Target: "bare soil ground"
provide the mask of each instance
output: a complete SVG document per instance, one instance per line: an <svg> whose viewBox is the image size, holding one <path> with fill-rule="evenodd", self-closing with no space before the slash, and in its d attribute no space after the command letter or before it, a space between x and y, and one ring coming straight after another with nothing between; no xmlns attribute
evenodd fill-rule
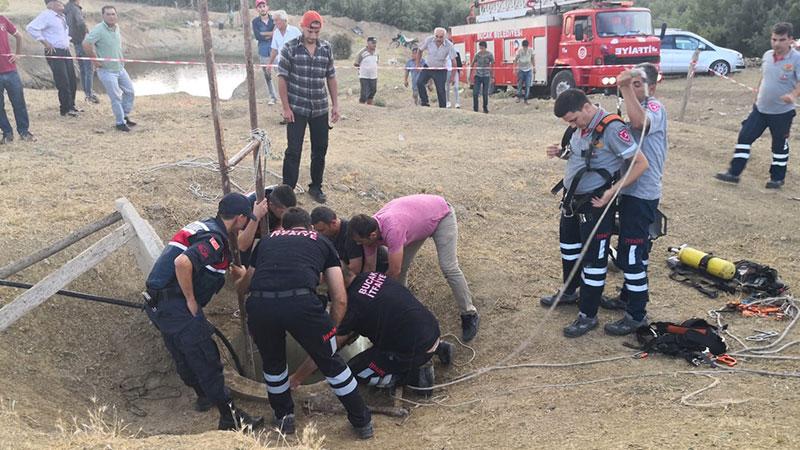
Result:
<svg viewBox="0 0 800 450"><path fill-rule="evenodd" d="M478 354L469 364L436 369L439 382L497 363L523 343L528 345L512 362L574 362L630 354L622 339L605 336L600 328L575 341L563 338L560 331L576 314L575 307L561 307L547 317L537 298L554 291L560 282L557 200L547 193L563 172L563 163L544 157L544 145L560 140L564 125L552 115L552 100L535 100L526 108L500 93L491 98L491 115L471 113L469 91L462 93L462 110L415 108L397 70L382 70L378 95L387 107L367 107L357 104L357 81L351 69L340 70L342 121L332 129L325 186L331 207L344 216L377 210L392 197L423 192L443 194L456 208L460 226L460 260L482 315L481 330L473 345ZM731 399L745 402L728 406L696 407L681 405L681 397L711 383L708 377L679 373L692 369L682 360L655 356L573 368L501 370L440 390L437 405L414 408L408 421L376 416L376 439L354 444L343 415L299 415L300 426L314 423L330 448L448 448L609 448L795 447L795 426L800 418L798 380L719 373L720 385L691 400L712 403ZM6 403L0 421L0 447L116 447L223 448L249 446L225 433L203 433L216 427L216 413L193 413L191 390L181 385L158 335L142 312L55 296L0 336L0 392ZM201 168L153 167L193 158L215 158L209 100L181 95L137 98L133 118L141 123L131 134L114 132L106 98L77 119L58 117L55 90L26 90L33 132L40 138L36 143L15 142L0 148L0 265L11 262L112 211L114 198L127 196L165 239L186 222L214 213L215 203L194 195L190 187L212 196L220 192L218 174ZM711 300L667 278L666 246L687 243L733 260L746 258L776 267L790 286L799 284L798 234L800 185L796 163L790 161L786 187L777 192L764 189L770 159L768 138L755 143L750 165L738 187L721 183L711 177L729 162L740 121L748 114L752 95L733 83L708 77L697 78L685 123L676 121L685 80L669 78L657 88L670 114L670 143L662 208L670 220L669 235L657 241L651 259L652 319L675 321L702 316L734 297ZM453 298L436 265L432 244L426 244L413 264L410 287L436 314L444 332L460 332ZM144 280L131 254L124 250L71 284L70 289L135 300ZM59 421L84 420L96 404L112 405L137 439L76 440L56 428ZM242 148L249 133L246 101L237 99L221 103L228 154ZM259 101L259 117L273 144L269 169L279 173L286 133L278 123L278 109ZM227 289L207 308L210 319L231 334L238 328L235 296ZM89 244L85 242L12 277L18 281L36 282ZM726 316L734 333L749 336L753 329L782 329L786 322ZM745 360L739 367L797 372L797 363ZM243 167L232 174L241 186L251 186L252 172ZM734 77L750 87L756 84L758 72L749 70ZM270 415L267 404L241 402L248 410ZM379 48L385 60L403 57L384 43ZM21 292L3 288L0 293L3 305ZM616 319L619 313L600 310L601 324ZM472 353L459 347L456 363L465 364ZM622 283L620 274L609 275L608 291ZM300 184L308 180L308 155L304 156ZM596 96L595 100L612 109L615 98ZM301 207L316 206L306 195L299 196ZM795 132L790 146L800 144Z"/></svg>

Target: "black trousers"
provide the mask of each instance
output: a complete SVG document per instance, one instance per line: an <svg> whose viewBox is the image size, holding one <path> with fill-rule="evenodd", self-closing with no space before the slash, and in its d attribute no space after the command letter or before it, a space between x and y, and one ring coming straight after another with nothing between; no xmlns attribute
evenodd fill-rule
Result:
<svg viewBox="0 0 800 450"><path fill-rule="evenodd" d="M619 206L620 226L617 259L617 264L623 272L625 281L620 296L627 301L627 311L635 320L640 321L646 316L646 305L649 300L648 271L648 262L650 246L649 231L651 226L655 221L659 200L647 200L622 194L619 198Z"/></svg>
<svg viewBox="0 0 800 450"><path fill-rule="evenodd" d="M47 62L53 74L54 82L58 91L60 107L60 113L63 115L74 109L77 86L77 81L74 68L74 64L72 59L51 58L47 58ZM73 57L68 49L55 49L54 54L45 56Z"/></svg>
<svg viewBox="0 0 800 450"><path fill-rule="evenodd" d="M772 162L770 168L770 178L775 181L779 181L785 178L789 154L789 137L793 118L797 115L795 110L780 114L763 114L754 105L750 114L742 123L735 149L734 156L730 164L730 173L738 176L743 172L750 157L751 144L761 136L765 130L769 128L772 140Z"/></svg>
<svg viewBox="0 0 800 450"><path fill-rule="evenodd" d="M212 337L214 329L202 313L193 317L187 308L185 297L176 291L163 290L156 310L146 308L147 315L161 333L166 347L174 360L177 372L184 384L193 388L199 395L203 394L216 405L225 405L232 400L230 394L224 383L223 367L217 346Z"/></svg>
<svg viewBox="0 0 800 450"><path fill-rule="evenodd" d="M417 370L432 359L433 353L426 353L427 349L431 347L433 343L426 347L404 354L382 350L374 346L356 355L348 361L348 365L356 376L357 381L368 386L387 387L395 385L416 384Z"/></svg>
<svg viewBox="0 0 800 450"><path fill-rule="evenodd" d="M311 181L310 188L321 188L325 166L325 160L328 144L329 132L328 113L314 118L295 114L293 122L287 124L287 147L285 152L283 168L283 183L293 188L296 187L299 175L299 170L306 127L310 129L311 153L311 161L310 165Z"/></svg>
<svg viewBox="0 0 800 450"><path fill-rule="evenodd" d="M266 383L269 402L278 419L294 412L294 406L289 385L286 355L286 332L288 331L315 362L336 395L347 411L350 423L357 428L367 425L371 419L371 415L358 391L358 384L350 369L337 353L335 326L319 298L314 294L294 297L270 299L250 297L247 301L248 327L262 358L264 378Z"/></svg>
<svg viewBox="0 0 800 450"><path fill-rule="evenodd" d="M571 294L580 286L580 311L589 317L596 317L605 283L607 271L608 249L613 222L614 212L613 207L605 216L594 237L589 243L589 248L584 257L581 269L572 280L565 292ZM603 208L594 208L588 200L571 216L567 216L562 212L559 231L563 279L565 281L577 261L582 250L582 246L602 214ZM580 200L579 196L575 196L576 200Z"/></svg>
<svg viewBox="0 0 800 450"><path fill-rule="evenodd" d="M429 79L433 78L436 89L438 102L440 108L445 108L447 99L447 85L448 71L445 69L435 69L431 70L426 68L420 74L417 83L421 106L429 106L429 102L428 93L426 87Z"/></svg>

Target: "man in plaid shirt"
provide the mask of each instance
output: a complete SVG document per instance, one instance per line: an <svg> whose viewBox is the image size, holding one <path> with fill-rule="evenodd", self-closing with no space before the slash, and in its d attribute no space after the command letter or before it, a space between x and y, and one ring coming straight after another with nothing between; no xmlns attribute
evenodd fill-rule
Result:
<svg viewBox="0 0 800 450"><path fill-rule="evenodd" d="M335 124L339 120L338 99L338 89L334 66L332 47L327 41L319 40L319 34L323 23L322 18L318 12L311 10L304 14L300 23L302 36L287 42L281 50L281 58L278 66L279 86L279 93L283 107L283 116L287 124L287 148L285 152L283 171L283 183L293 188L297 185L302 148L306 126L310 129L311 151L311 183L309 187L309 195L319 203L326 203L326 196L322 191L322 184L329 133L328 90L330 94L330 122Z"/></svg>

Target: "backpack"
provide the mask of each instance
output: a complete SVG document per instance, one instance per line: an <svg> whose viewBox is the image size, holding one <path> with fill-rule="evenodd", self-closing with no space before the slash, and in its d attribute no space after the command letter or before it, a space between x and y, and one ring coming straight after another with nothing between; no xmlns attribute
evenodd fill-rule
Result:
<svg viewBox="0 0 800 450"><path fill-rule="evenodd" d="M696 365L709 357L708 353L719 355L726 353L727 347L724 338L720 335L720 330L703 319L693 318L679 324L668 322L655 322L637 329L636 333L637 339L641 345L640 350L649 353L661 353L672 356L679 356ZM723 331L727 326L722 327Z"/></svg>

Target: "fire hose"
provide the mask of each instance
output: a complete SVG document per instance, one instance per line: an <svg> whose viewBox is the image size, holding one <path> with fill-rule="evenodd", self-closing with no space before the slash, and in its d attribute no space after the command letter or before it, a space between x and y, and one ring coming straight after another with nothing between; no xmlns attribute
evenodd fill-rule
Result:
<svg viewBox="0 0 800 450"><path fill-rule="evenodd" d="M118 299L90 294L66 290L58 290L56 294L68 297L120 306L135 309L144 310L146 306L144 303L139 303ZM228 350L233 360L234 365L238 374L244 376L244 371L241 365L241 362L231 343L217 327L212 324L214 333ZM24 289L29 289L34 286L30 284L6 280L0 280L0 286Z"/></svg>

